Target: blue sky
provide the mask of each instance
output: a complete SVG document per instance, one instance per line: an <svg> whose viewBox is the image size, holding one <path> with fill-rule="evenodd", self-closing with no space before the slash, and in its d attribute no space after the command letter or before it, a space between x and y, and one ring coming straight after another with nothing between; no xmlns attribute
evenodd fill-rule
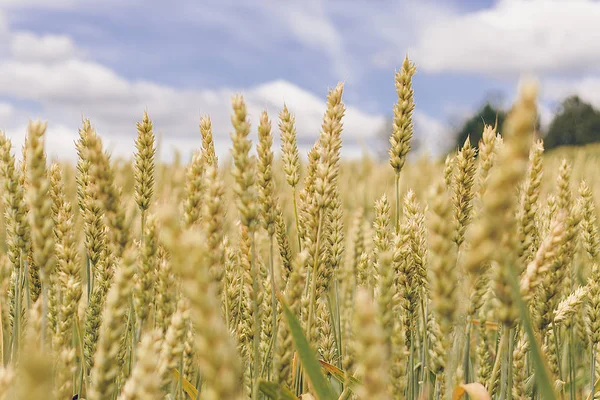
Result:
<svg viewBox="0 0 600 400"><path fill-rule="evenodd" d="M452 145L451 128L481 104L486 94L502 92L506 103L512 101L520 76L533 73L541 83L540 113L546 123L558 101L575 92L600 107L600 28L600 2L589 0L412 1L368 0L264 0L146 1L0 0L0 126L19 142L28 118L48 119L48 152L57 157L74 158L73 145L82 114L89 118L117 156L132 151L136 122L146 107L163 139L165 157L175 148L188 152L199 145L198 118L205 113L211 116L220 153L227 152L231 95L237 91L245 95L255 127L259 112L267 107L276 128L277 113L285 101L297 117L300 140L307 145L317 137L327 91L341 81L345 83L344 100L348 108L345 124L346 155L361 152L360 143L370 144L395 103L394 74L407 52L418 68L414 83L416 101L415 130L428 152L438 155Z"/></svg>

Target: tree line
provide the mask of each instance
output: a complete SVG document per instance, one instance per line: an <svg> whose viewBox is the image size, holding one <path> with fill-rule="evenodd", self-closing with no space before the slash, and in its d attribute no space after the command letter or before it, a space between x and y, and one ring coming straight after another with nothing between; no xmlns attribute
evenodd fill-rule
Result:
<svg viewBox="0 0 600 400"><path fill-rule="evenodd" d="M539 136L543 137L545 150L549 150L561 146L578 146L600 141L600 112L589 103L584 101L579 96L570 96L562 101L546 130L542 132L538 123ZM472 146L477 146L482 134L484 124L497 124L498 130L502 134L502 127L509 111L494 106L491 102L487 102L472 116L463 123L455 134L455 148L462 145L469 136Z"/></svg>
<svg viewBox="0 0 600 400"><path fill-rule="evenodd" d="M596 142L600 142L600 111L591 104L574 95L566 98L559 105L549 125L542 131L539 120L537 124L538 135L544 139L544 149L549 150L562 146L578 146ZM453 151L461 147L468 137L473 147L478 145L485 125L496 125L498 132L502 133L503 124L509 111L502 108L495 101L488 100L471 116L461 122L452 132L454 140L453 145L448 151ZM384 127L380 131L378 136L382 139L382 149L386 148L387 141L393 128L392 119L388 118ZM417 151L421 144L418 136L414 136L411 146ZM387 151L378 151L384 159L387 155Z"/></svg>

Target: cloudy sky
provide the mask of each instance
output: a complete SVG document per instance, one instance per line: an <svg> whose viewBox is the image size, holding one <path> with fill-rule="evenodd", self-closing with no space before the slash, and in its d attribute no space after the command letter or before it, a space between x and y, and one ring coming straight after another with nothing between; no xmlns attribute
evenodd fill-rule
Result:
<svg viewBox="0 0 600 400"><path fill-rule="evenodd" d="M465 115L477 108L489 93L504 93L504 102L511 102L520 76L532 73L540 80L542 120L548 121L558 101L575 92L600 107L600 2L589 0L397 0L175 0L168 2L141 0L0 0L0 127L20 146L28 118L41 118L48 121L47 151L53 156L73 159L75 155L73 144L83 115L90 119L116 156L132 152L136 123L146 108L162 138L162 156L167 159L176 147L186 153L200 145L198 123L200 115L211 115L219 153L228 152L230 101L233 92L244 93L255 128L259 112L266 107L274 120L284 101L296 115L301 143L306 147L318 136L327 91L341 81L345 83L344 100L347 106L344 136L345 154L354 155L373 145L375 136L395 103L394 75L406 54L416 62L418 70L414 79L416 135L429 153L438 154L453 142L449 132Z"/></svg>

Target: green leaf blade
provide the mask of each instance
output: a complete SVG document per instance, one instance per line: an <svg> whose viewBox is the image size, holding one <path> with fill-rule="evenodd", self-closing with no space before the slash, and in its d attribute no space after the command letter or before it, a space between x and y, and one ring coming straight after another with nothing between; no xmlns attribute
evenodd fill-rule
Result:
<svg viewBox="0 0 600 400"><path fill-rule="evenodd" d="M286 304L282 303L284 313L292 335L293 341L306 374L311 383L316 395L319 400L337 400L337 397L328 381L322 373L321 366L306 337L299 322Z"/></svg>

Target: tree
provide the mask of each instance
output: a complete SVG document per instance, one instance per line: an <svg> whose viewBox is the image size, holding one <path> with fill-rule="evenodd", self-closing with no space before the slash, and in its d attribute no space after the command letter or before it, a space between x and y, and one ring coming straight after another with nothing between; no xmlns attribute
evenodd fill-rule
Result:
<svg viewBox="0 0 600 400"><path fill-rule="evenodd" d="M503 109L498 108L488 101L480 108L478 112L463 123L461 127L455 135L455 146L452 151L456 149L456 147L462 147L468 136L470 138L470 142L473 147L477 146L481 138L484 127L484 125L495 125L497 120L497 128L500 133L507 114Z"/></svg>
<svg viewBox="0 0 600 400"><path fill-rule="evenodd" d="M477 112L477 113L462 123L455 134L455 147L449 151L454 151L458 148L462 147L468 136L472 147L477 147L482 136L484 125L489 125L496 126L498 134L502 135L504 122L511 109L505 110L498 105L502 103L502 94L498 93L488 94L487 99L481 108ZM536 132L540 132L541 123L539 115L536 122Z"/></svg>
<svg viewBox="0 0 600 400"><path fill-rule="evenodd" d="M591 104L585 102L577 96L572 96L564 99L557 113L549 126L548 131L544 139L544 148L549 149L560 146L582 145L594 142L600 141L600 112L594 108Z"/></svg>

